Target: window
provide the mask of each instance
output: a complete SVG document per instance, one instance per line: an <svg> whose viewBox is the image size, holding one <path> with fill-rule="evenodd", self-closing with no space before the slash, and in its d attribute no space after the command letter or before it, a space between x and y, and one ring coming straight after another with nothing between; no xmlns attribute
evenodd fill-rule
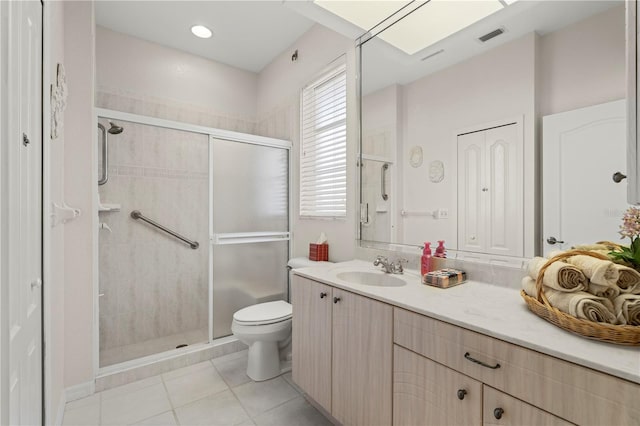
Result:
<svg viewBox="0 0 640 426"><path fill-rule="evenodd" d="M300 166L300 217L346 217L346 65L342 65L326 73L303 89L301 97L301 143Z"/></svg>

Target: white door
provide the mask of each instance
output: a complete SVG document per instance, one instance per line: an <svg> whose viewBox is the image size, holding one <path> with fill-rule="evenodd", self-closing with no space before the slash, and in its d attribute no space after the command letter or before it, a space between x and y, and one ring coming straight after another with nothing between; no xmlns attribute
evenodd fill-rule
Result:
<svg viewBox="0 0 640 426"><path fill-rule="evenodd" d="M458 249L464 251L483 252L486 245L485 240L485 226L484 222L485 206L483 200L485 152L485 132L481 131L458 136Z"/></svg>
<svg viewBox="0 0 640 426"><path fill-rule="evenodd" d="M7 36L8 50L2 50L8 56L7 79L7 112L3 117L7 128L3 135L3 167L7 168L2 172L3 186L2 202L3 220L3 277L7 277L7 287L3 290L2 310L9 313L3 320L2 358L3 368L7 360L4 356L8 353L7 380L2 382L2 392L8 397L8 411L3 407L2 420L12 425L34 425L42 423L42 284L41 278L42 228L42 149L41 110L42 6L39 0L3 3L10 27L2 36Z"/></svg>
<svg viewBox="0 0 640 426"><path fill-rule="evenodd" d="M592 243L603 240L620 241L618 232L622 216L627 206L626 195L627 185L626 180L616 184L612 177L617 171L626 174L626 122L625 101L621 100L543 117L543 236L542 247L545 254L557 249L567 249L576 244Z"/></svg>
<svg viewBox="0 0 640 426"><path fill-rule="evenodd" d="M523 172L521 140L519 136L520 126L516 123L457 136L458 137L458 250L512 256L523 256Z"/></svg>
<svg viewBox="0 0 640 426"><path fill-rule="evenodd" d="M486 253L514 256L523 256L523 165L521 144L518 139L518 127L516 123L487 130L485 138L486 147L485 164L485 184L481 191L486 205Z"/></svg>

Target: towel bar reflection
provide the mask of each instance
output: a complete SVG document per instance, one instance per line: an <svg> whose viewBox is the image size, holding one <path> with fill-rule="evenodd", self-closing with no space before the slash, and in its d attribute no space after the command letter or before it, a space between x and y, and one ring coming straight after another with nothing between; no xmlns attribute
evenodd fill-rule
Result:
<svg viewBox="0 0 640 426"><path fill-rule="evenodd" d="M163 231L184 242L188 244L191 248L195 250L199 247L199 243L195 241L190 240L176 232L150 219L145 216L138 210L131 211L131 217L137 220L141 220Z"/></svg>

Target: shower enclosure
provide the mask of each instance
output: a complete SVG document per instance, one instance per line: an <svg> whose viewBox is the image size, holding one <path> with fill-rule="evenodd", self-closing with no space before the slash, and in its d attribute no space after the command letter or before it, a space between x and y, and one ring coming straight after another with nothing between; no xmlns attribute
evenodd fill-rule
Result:
<svg viewBox="0 0 640 426"><path fill-rule="evenodd" d="M99 274L98 299L99 367L126 365L160 356L173 356L188 348L208 345L215 339L231 335L232 314L238 309L265 301L287 299L288 277L286 266L289 253L289 142L97 108L99 143Z"/></svg>

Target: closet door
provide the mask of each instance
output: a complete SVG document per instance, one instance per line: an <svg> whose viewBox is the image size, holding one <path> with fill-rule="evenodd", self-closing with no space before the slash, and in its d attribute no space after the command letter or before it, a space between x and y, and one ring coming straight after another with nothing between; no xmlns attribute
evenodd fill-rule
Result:
<svg viewBox="0 0 640 426"><path fill-rule="evenodd" d="M2 93L0 130L2 138L0 145L0 179L2 183L0 201L0 261L0 303L0 424L21 425L42 424L42 228L42 88L42 3L34 1L0 2L0 55L0 89Z"/></svg>
<svg viewBox="0 0 640 426"><path fill-rule="evenodd" d="M484 185L485 178L484 174L485 164L485 132L481 131L458 136L458 249L464 251L483 252L486 245L485 240L485 229L484 218L486 214Z"/></svg>
<svg viewBox="0 0 640 426"><path fill-rule="evenodd" d="M495 128L485 131L485 177L481 195L485 204L485 225L486 229L485 252L495 254L515 256L523 256L523 175L522 152L517 136L518 126L513 124Z"/></svg>

